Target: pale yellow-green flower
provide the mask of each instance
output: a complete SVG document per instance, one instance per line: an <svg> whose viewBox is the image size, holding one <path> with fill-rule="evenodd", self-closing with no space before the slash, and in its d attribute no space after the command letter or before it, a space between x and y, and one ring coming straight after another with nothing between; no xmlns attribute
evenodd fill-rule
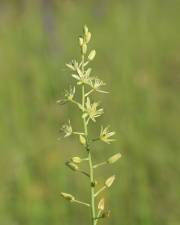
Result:
<svg viewBox="0 0 180 225"><path fill-rule="evenodd" d="M78 85L85 84L89 84L91 79L93 78L90 78L91 70L91 68L89 68L83 73L79 67L76 69L77 73L78 74L72 74L72 77L76 79L78 81L77 83Z"/></svg>
<svg viewBox="0 0 180 225"><path fill-rule="evenodd" d="M62 133L63 131L65 135L63 136L65 137L69 137L73 132L72 127L69 119L68 123L63 125L61 129Z"/></svg>
<svg viewBox="0 0 180 225"><path fill-rule="evenodd" d="M87 116L94 122L96 122L96 118L102 115L103 114L103 110L102 108L98 109L97 108L99 105L99 103L95 102L91 104L90 99L91 98L87 97L86 106L86 114L85 112L84 117L88 117Z"/></svg>
<svg viewBox="0 0 180 225"><path fill-rule="evenodd" d="M110 138L115 135L115 132L113 131L109 132L109 126L108 126L104 128L103 127L102 125L101 129L99 139L100 137L100 140L108 144L109 144L114 141L116 140L114 139Z"/></svg>
<svg viewBox="0 0 180 225"><path fill-rule="evenodd" d="M66 66L70 69L74 71L76 71L78 67L78 62L76 60L72 60L71 63L67 63Z"/></svg>
<svg viewBox="0 0 180 225"><path fill-rule="evenodd" d="M75 87L72 88L71 86L68 91L67 89L65 92L65 96L68 100L72 100L75 94L76 89L75 88Z"/></svg>
<svg viewBox="0 0 180 225"><path fill-rule="evenodd" d="M92 78L89 84L92 88L94 90L101 93L109 93L107 91L101 90L101 87L106 85L103 81L96 77L95 77L93 78Z"/></svg>

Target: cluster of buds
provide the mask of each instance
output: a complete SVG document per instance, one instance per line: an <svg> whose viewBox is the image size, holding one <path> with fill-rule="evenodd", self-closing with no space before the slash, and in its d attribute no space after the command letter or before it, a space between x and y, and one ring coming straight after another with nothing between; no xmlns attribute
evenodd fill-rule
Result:
<svg viewBox="0 0 180 225"><path fill-rule="evenodd" d="M82 55L85 55L87 52L87 45L91 39L91 33L89 31L87 26L85 25L83 29L83 36L79 36L79 44L81 48Z"/></svg>
<svg viewBox="0 0 180 225"><path fill-rule="evenodd" d="M121 154L119 153L114 154L104 161L100 163L93 165L92 158L91 143L99 140L107 144L111 144L115 139L111 137L115 135L115 131L109 131L109 126L105 127L101 126L100 132L97 136L97 138L92 139L88 133L88 126L90 122L96 122L97 118L103 115L104 111L99 102L92 102L91 94L95 92L102 93L109 93L106 91L102 90L102 87L106 85L103 81L96 76L92 76L92 69L88 68L88 64L92 62L96 55L96 51L94 49L88 52L88 44L91 39L91 34L89 31L87 26L84 26L83 31L83 35L78 38L81 51L81 61L73 60L66 65L72 72L71 76L76 80L76 87L70 87L69 90L65 91L65 97L57 103L63 104L67 102L72 103L77 106L81 113L81 117L83 124L84 130L79 132L75 131L72 127L70 121L62 126L61 130L64 134L63 137L68 137L72 135L77 135L80 143L82 147L86 150L87 156L86 158L75 156L73 157L65 163L66 165L71 171L80 173L88 177L90 181L91 195L90 199L92 199L90 203L83 202L76 199L73 195L63 192L61 194L62 197L72 203L77 203L91 208L92 225L96 225L100 219L109 217L110 212L107 208L106 210L105 201L103 197L100 198L96 206L97 197L102 194L102 192L109 189L113 184L117 176L113 175L107 178L103 183L101 188L97 191L97 181L94 176L94 169L104 165L110 165L115 163L121 158ZM88 172L84 171L80 164L84 162L88 162L89 170ZM75 96L77 87L81 89L81 96L80 100L76 100L77 96Z"/></svg>

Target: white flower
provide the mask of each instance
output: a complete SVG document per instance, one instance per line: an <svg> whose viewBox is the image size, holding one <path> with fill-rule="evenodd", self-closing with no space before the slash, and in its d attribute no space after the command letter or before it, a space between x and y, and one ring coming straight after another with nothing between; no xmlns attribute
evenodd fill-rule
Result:
<svg viewBox="0 0 180 225"><path fill-rule="evenodd" d="M86 106L86 113L84 114L85 118L86 116L90 116L88 117L94 122L96 122L96 119L94 118L101 116L103 114L103 110L102 108L98 109L97 108L99 105L100 104L95 102L91 104L90 101L89 97L87 97Z"/></svg>
<svg viewBox="0 0 180 225"><path fill-rule="evenodd" d="M78 66L78 62L76 60L72 60L71 63L67 63L66 66L70 69L74 71L76 71L76 70Z"/></svg>
<svg viewBox="0 0 180 225"><path fill-rule="evenodd" d="M102 93L109 93L100 89L100 87L107 85L103 82L103 81L96 77L95 77L91 83L90 86L96 91Z"/></svg>
<svg viewBox="0 0 180 225"><path fill-rule="evenodd" d="M105 143L109 144L114 141L115 141L115 139L111 139L112 136L116 134L115 133L114 131L110 132L107 130L109 130L109 126L108 126L105 128L104 129L102 125L100 133L100 137L99 137L101 141L105 142Z"/></svg>
<svg viewBox="0 0 180 225"><path fill-rule="evenodd" d="M68 91L67 89L65 92L65 96L67 99L68 100L72 100L75 94L75 87L72 88L71 86Z"/></svg>
<svg viewBox="0 0 180 225"><path fill-rule="evenodd" d="M79 66L76 71L77 71L77 74L72 74L72 77L76 79L78 81L77 83L78 85L85 84L90 84L92 78L90 78L91 70L91 68L89 68L83 73L79 68Z"/></svg>
<svg viewBox="0 0 180 225"><path fill-rule="evenodd" d="M70 119L68 122L68 124L64 124L61 129L62 133L63 131L65 135L63 136L65 137L69 137L73 132L72 127L70 123Z"/></svg>

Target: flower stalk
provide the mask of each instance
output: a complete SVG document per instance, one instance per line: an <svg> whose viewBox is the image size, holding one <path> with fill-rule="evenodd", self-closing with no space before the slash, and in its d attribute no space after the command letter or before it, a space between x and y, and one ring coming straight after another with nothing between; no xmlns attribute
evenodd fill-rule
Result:
<svg viewBox="0 0 180 225"><path fill-rule="evenodd" d="M115 154L106 160L100 163L94 165L93 160L91 145L95 140L101 141L107 144L111 144L111 143L116 140L111 138L116 133L113 131L109 132L109 126L104 128L101 125L100 134L96 139L92 139L89 132L88 126L90 122L96 123L96 119L101 116L104 112L103 108L99 108L99 102L93 102L91 98L91 93L100 93L104 94L108 92L101 89L105 84L103 81L96 77L92 76L92 69L87 67L94 59L96 55L96 51L92 50L88 53L88 44L91 39L91 34L89 31L87 26L84 26L83 31L83 35L79 37L79 44L81 52L81 59L79 63L77 60L72 60L71 63L65 65L73 72L72 76L77 82L77 87L70 87L68 91L65 91L65 98L56 101L62 105L63 105L69 102L73 104L79 108L81 112L81 117L83 128L81 132L73 130L70 120L62 126L61 130L64 134L64 138L74 135L78 136L80 144L81 144L86 152L86 157L82 158L78 156L71 157L71 159L66 162L66 166L74 172L78 172L86 176L89 180L89 203L83 202L76 199L73 195L61 192L61 196L65 199L71 202L77 203L83 206L90 208L91 225L97 225L99 219L105 218L109 217L109 210L105 209L105 204L104 198L101 198L97 206L96 202L96 197L101 194L104 190L109 189L114 182L115 178L115 174L107 179L99 190L96 190L96 186L97 182L95 179L94 169L107 164L113 164L121 157L120 153ZM81 89L81 100L76 100L75 96L77 88ZM81 162L88 163L88 172L81 169Z"/></svg>

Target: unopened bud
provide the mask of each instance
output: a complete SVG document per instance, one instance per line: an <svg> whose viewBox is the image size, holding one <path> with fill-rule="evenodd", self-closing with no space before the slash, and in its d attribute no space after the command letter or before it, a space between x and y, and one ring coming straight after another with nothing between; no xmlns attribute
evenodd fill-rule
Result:
<svg viewBox="0 0 180 225"><path fill-rule="evenodd" d="M116 154L110 157L107 161L108 164L112 164L119 160L121 158L121 154L119 153Z"/></svg>
<svg viewBox="0 0 180 225"><path fill-rule="evenodd" d="M102 211L104 210L104 198L101 198L98 204L98 209Z"/></svg>
<svg viewBox="0 0 180 225"><path fill-rule="evenodd" d="M79 135L80 141L81 144L84 145L86 144L86 139L83 135Z"/></svg>
<svg viewBox="0 0 180 225"><path fill-rule="evenodd" d="M74 163L77 163L78 164L82 162L82 159L79 157L72 157L71 161Z"/></svg>
<svg viewBox="0 0 180 225"><path fill-rule="evenodd" d="M113 183L115 179L115 175L114 175L110 177L105 181L105 184L108 189Z"/></svg>
<svg viewBox="0 0 180 225"><path fill-rule="evenodd" d="M82 46L84 42L83 37L80 36L79 39L79 45Z"/></svg>
<svg viewBox="0 0 180 225"><path fill-rule="evenodd" d="M72 162L66 162L66 164L70 169L74 171L78 171L79 169L79 167L75 164Z"/></svg>
<svg viewBox="0 0 180 225"><path fill-rule="evenodd" d="M86 43L83 43L82 48L82 54L84 54L85 55L87 51L87 47Z"/></svg>
<svg viewBox="0 0 180 225"><path fill-rule="evenodd" d="M91 34L92 33L88 32L87 33L85 36L85 42L88 43L89 43L89 42L91 39Z"/></svg>
<svg viewBox="0 0 180 225"><path fill-rule="evenodd" d="M88 33L88 29L87 25L84 25L83 30L84 34L86 35Z"/></svg>
<svg viewBox="0 0 180 225"><path fill-rule="evenodd" d="M93 60L96 54L96 51L94 50L92 50L88 56L88 58L91 62Z"/></svg>
<svg viewBox="0 0 180 225"><path fill-rule="evenodd" d="M61 191L61 196L65 199L71 202L75 200L75 197L70 194L62 192Z"/></svg>

